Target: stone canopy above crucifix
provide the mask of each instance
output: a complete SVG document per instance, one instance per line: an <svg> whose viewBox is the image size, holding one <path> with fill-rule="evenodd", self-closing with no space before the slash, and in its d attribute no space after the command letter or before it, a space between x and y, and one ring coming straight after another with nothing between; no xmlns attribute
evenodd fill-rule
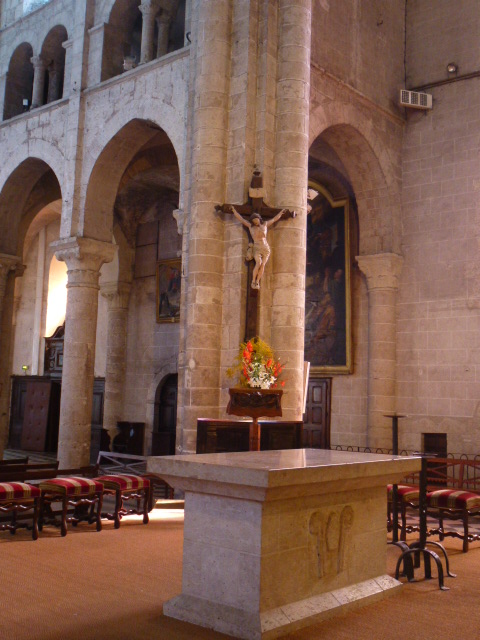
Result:
<svg viewBox="0 0 480 640"><path fill-rule="evenodd" d="M248 202L241 205L225 204L214 207L217 211L234 215L247 230L249 237L249 243L246 258L249 263L249 278L251 286L247 299L246 338L256 335L257 319L257 308L258 304L257 295L266 264L270 255L270 247L267 240L268 228L283 218L296 217L296 212L287 209L270 207L264 200L265 194L263 186L263 179L260 171L255 169L252 177Z"/></svg>

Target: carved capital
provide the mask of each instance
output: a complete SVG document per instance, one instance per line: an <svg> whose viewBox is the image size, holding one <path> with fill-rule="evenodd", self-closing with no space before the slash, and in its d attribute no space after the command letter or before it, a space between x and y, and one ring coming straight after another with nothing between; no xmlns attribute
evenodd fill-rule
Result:
<svg viewBox="0 0 480 640"><path fill-rule="evenodd" d="M157 13L160 8L160 0L143 0L139 6L139 9L143 15L145 19L146 19L152 15Z"/></svg>
<svg viewBox="0 0 480 640"><path fill-rule="evenodd" d="M404 261L403 257L397 254L389 253L383 253L364 256L358 256L356 259L359 267L366 277L367 285L369 291L376 289L383 289L398 290L399 286L399 281Z"/></svg>
<svg viewBox="0 0 480 640"><path fill-rule="evenodd" d="M79 286L84 286L98 288L99 273L101 267L104 263L112 261L117 250L117 246L111 243L101 241L88 238L65 238L52 243L51 246L55 251L55 255L58 260L66 262L67 266L68 283L66 287Z"/></svg>
<svg viewBox="0 0 480 640"><path fill-rule="evenodd" d="M131 284L126 282L110 282L106 283L102 283L100 289L101 294L108 302L109 309L128 309L131 288Z"/></svg>
<svg viewBox="0 0 480 640"><path fill-rule="evenodd" d="M49 60L45 60L40 56L38 55L31 58L31 62L33 66L35 71L38 69L38 70L43 71L47 68L50 63L50 61Z"/></svg>
<svg viewBox="0 0 480 640"><path fill-rule="evenodd" d="M3 300L5 293L7 278L10 272L15 271L15 276L22 275L25 268L23 265L20 265L20 258L16 256L5 254L0 253L0 301Z"/></svg>

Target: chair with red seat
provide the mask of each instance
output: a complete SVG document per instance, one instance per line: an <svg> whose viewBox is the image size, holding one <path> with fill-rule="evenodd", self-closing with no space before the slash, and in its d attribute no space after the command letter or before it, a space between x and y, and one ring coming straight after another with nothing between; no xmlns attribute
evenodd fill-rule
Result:
<svg viewBox="0 0 480 640"><path fill-rule="evenodd" d="M405 485L401 484L397 486L397 506L399 509L401 517L401 529L400 540L405 541L406 539L407 515L407 507L418 507L419 499L419 486ZM393 490L393 485L389 484L387 487L387 515L389 527L391 527L392 523Z"/></svg>
<svg viewBox="0 0 480 640"><path fill-rule="evenodd" d="M22 514L27 511L33 510L32 537L35 541L38 537L38 527L39 505L40 497L41 493L39 488L23 482L0 482L0 513L6 513L11 514L11 518L9 522L0 523L0 530L9 530L13 536L19 527L29 527L25 523L19 524L17 520L17 515Z"/></svg>
<svg viewBox="0 0 480 640"><path fill-rule="evenodd" d="M75 525L79 522L86 521L90 524L96 523L96 530L100 532L102 528L101 517L101 512L103 500L103 484L94 479L85 477L58 477L41 482L39 486L41 491L39 525L40 531L45 523L59 524L52 509L52 504L56 502L62 502L61 519L60 523L62 536L67 535L67 521ZM75 508L72 516L67 515L69 505Z"/></svg>
<svg viewBox="0 0 480 640"><path fill-rule="evenodd" d="M115 506L113 514L107 513L105 517L109 519L113 519L115 528L119 528L121 518L126 515L136 514L143 515L143 523L148 525L149 519L148 512L152 487L149 479L143 476L124 474L114 474L110 475L103 475L95 479L103 484L105 494L115 495ZM137 504L136 508L128 509L124 508L124 501L136 500ZM143 499L143 506L140 505Z"/></svg>
<svg viewBox="0 0 480 640"><path fill-rule="evenodd" d="M438 534L441 541L447 536L459 538L463 540L463 553L468 551L469 542L480 540L480 535L469 532L469 517L480 515L480 494L459 489L440 489L427 493L426 500L427 514L438 519L439 523L438 529L429 531L429 535ZM460 520L463 525L463 534L458 532L454 529L446 531L444 527L444 519L453 520Z"/></svg>

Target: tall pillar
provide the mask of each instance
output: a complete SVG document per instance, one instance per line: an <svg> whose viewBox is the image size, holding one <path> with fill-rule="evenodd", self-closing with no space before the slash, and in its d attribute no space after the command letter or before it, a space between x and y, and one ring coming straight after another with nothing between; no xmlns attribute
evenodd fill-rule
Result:
<svg viewBox="0 0 480 640"><path fill-rule="evenodd" d="M53 243L56 258L67 263L67 294L61 400L58 446L58 457L62 468L75 467L90 464L91 420L94 374L96 329L97 323L99 274L102 264L113 259L116 247L112 244L86 238L66 238Z"/></svg>
<svg viewBox="0 0 480 640"><path fill-rule="evenodd" d="M392 443L391 422L383 416L396 410L396 299L403 262L403 256L391 253L356 257L359 267L366 277L368 293L368 422L367 446L390 448Z"/></svg>
<svg viewBox="0 0 480 640"><path fill-rule="evenodd" d="M23 274L24 268L20 263L20 259L16 256L0 254L0 459L3 459L3 452L8 439L9 423L10 388L11 362L12 322L14 299L15 277Z"/></svg>
<svg viewBox="0 0 480 640"><path fill-rule="evenodd" d="M34 76L32 98L32 108L36 108L43 105L44 101L43 100L45 84L45 77L47 66L47 64L41 56L33 56L31 59L34 69Z"/></svg>
<svg viewBox="0 0 480 640"><path fill-rule="evenodd" d="M103 427L108 433L112 443L114 437L118 434L117 424L122 418L126 364L127 330L129 300L131 285L127 283L111 283L101 286L101 295L105 297L108 303L107 322L107 342L106 365L104 404Z"/></svg>
<svg viewBox="0 0 480 640"><path fill-rule="evenodd" d="M312 0L278 0L278 57L276 104L275 182L275 206L293 209L298 213L297 217L277 224L274 233L273 264L272 343L285 365L288 381L282 401L282 406L287 419L301 419L303 408L304 320L305 300L305 255L307 188L308 178L309 118L311 28Z"/></svg>
<svg viewBox="0 0 480 640"><path fill-rule="evenodd" d="M9 275L12 271L15 271L20 261L20 259L16 256L5 254L0 253L0 340L1 338L2 316L3 307L3 303L7 287L7 279Z"/></svg>
<svg viewBox="0 0 480 640"><path fill-rule="evenodd" d="M155 20L158 9L158 0L142 0L144 1L138 6L143 16L142 23L141 48L140 63L145 63L151 61L153 57Z"/></svg>
<svg viewBox="0 0 480 640"><path fill-rule="evenodd" d="M196 419L201 416L219 417L220 377L220 349L222 333L224 239L224 223L215 213L215 205L225 201L225 173L228 133L227 129L229 76L231 49L231 36L232 0L194 0L193 7L196 36L192 44L191 90L195 98L192 120L191 168L192 184L188 216L189 223L184 245L188 245L188 261L182 265L187 281L180 334L178 424L182 425L181 437L177 439L177 452L196 451Z"/></svg>

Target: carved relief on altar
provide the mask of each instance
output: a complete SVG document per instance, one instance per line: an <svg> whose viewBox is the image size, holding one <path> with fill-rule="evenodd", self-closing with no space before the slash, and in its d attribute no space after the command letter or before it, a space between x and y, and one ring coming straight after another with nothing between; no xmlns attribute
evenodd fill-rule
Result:
<svg viewBox="0 0 480 640"><path fill-rule="evenodd" d="M318 578L333 577L345 570L347 552L349 540L349 531L353 525L354 515L352 507L348 505L341 509L321 510L314 511L310 516L309 525L309 532L312 538L315 561L316 573Z"/></svg>

